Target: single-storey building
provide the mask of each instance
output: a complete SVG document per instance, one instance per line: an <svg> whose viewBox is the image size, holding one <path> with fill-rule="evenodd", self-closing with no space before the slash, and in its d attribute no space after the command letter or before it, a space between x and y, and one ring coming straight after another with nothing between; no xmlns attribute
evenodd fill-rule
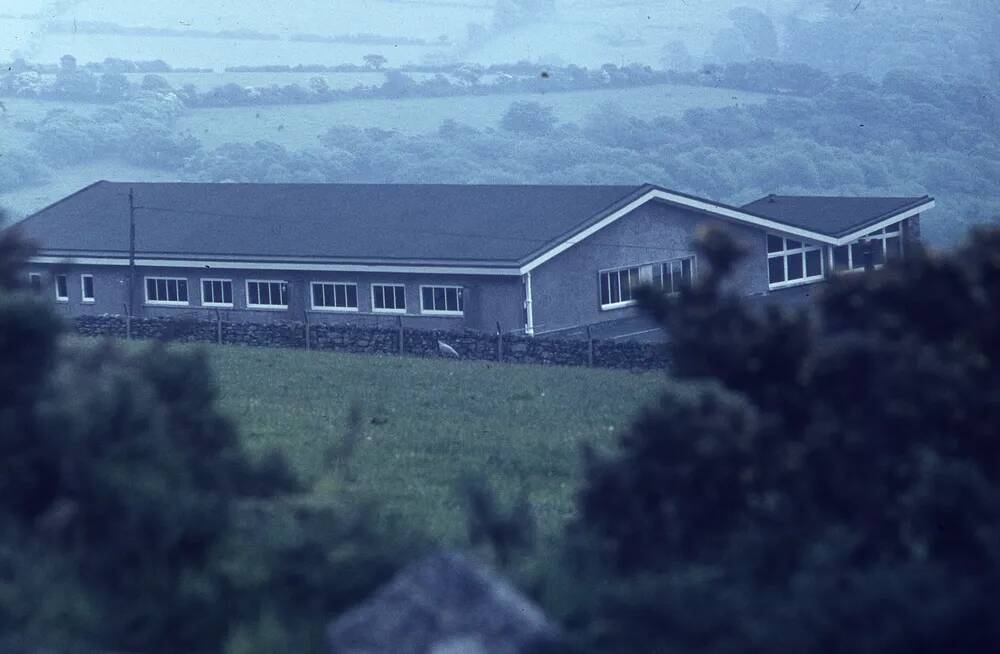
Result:
<svg viewBox="0 0 1000 654"><path fill-rule="evenodd" d="M919 217L935 204L931 197L862 198L768 196L740 208L651 185L627 186L336 184L125 183L99 181L26 218L19 226L40 248L29 270L32 285L69 314L186 315L235 321L305 320L368 323L403 320L406 327L496 329L539 335L634 315L633 288L645 281L673 293L698 276L700 265L691 243L698 227L713 225L726 230L748 250L731 283L750 296L821 281L831 274L863 268L862 239L870 243L874 266L905 254L908 242L919 237Z"/></svg>

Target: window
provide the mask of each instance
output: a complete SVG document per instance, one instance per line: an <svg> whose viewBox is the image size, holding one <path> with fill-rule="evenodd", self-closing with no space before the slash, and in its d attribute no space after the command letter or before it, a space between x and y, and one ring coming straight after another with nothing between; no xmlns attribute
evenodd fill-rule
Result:
<svg viewBox="0 0 1000 654"><path fill-rule="evenodd" d="M29 273L29 286L32 292L36 294L41 294L42 290L42 275L39 273Z"/></svg>
<svg viewBox="0 0 1000 654"><path fill-rule="evenodd" d="M263 280L247 280L247 306L251 308L287 308L287 282L283 281Z"/></svg>
<svg viewBox="0 0 1000 654"><path fill-rule="evenodd" d="M56 275L55 282L56 301L67 302L69 298L68 295L68 289L67 278L66 274Z"/></svg>
<svg viewBox="0 0 1000 654"><path fill-rule="evenodd" d="M232 281L228 279L201 279L202 301L202 306L214 306L233 307Z"/></svg>
<svg viewBox="0 0 1000 654"><path fill-rule="evenodd" d="M95 302L94 286L93 275L87 274L83 274L81 277L81 298L83 303L91 303Z"/></svg>
<svg viewBox="0 0 1000 654"><path fill-rule="evenodd" d="M312 308L322 310L345 310L356 311L358 307L357 285L353 283L328 283L312 282Z"/></svg>
<svg viewBox="0 0 1000 654"><path fill-rule="evenodd" d="M461 315L464 311L463 288L458 286L421 286L421 312L431 314L448 314Z"/></svg>
<svg viewBox="0 0 1000 654"><path fill-rule="evenodd" d="M877 267L883 265L888 261L896 260L902 257L902 236L900 222L866 235L857 241L847 245L831 248L831 264L834 272L865 270L864 240L868 240L871 245L872 264Z"/></svg>
<svg viewBox="0 0 1000 654"><path fill-rule="evenodd" d="M654 286L669 294L679 293L682 288L690 287L694 274L694 257L683 258L652 265L652 282ZM643 273L640 269L640 279Z"/></svg>
<svg viewBox="0 0 1000 654"><path fill-rule="evenodd" d="M823 260L821 247L796 240L768 234L767 241L769 288L774 289L818 280L823 278Z"/></svg>
<svg viewBox="0 0 1000 654"><path fill-rule="evenodd" d="M405 287L401 285L374 284L371 286L372 292L372 311L398 312L405 312L406 308L405 295Z"/></svg>
<svg viewBox="0 0 1000 654"><path fill-rule="evenodd" d="M600 272L600 292L602 308L613 308L634 303L632 294L633 290L640 282L640 266Z"/></svg>
<svg viewBox="0 0 1000 654"><path fill-rule="evenodd" d="M188 305L188 283L185 278L145 277L146 291L146 304L183 305Z"/></svg>
<svg viewBox="0 0 1000 654"><path fill-rule="evenodd" d="M601 271L599 277L601 309L613 309L635 304L634 293L639 284L648 283L668 294L678 293L681 289L691 284L695 274L695 257L691 256L677 259L611 270Z"/></svg>

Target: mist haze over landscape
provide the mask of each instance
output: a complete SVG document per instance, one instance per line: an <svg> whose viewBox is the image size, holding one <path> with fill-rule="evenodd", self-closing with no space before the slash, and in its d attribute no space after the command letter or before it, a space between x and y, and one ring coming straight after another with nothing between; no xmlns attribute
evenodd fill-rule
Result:
<svg viewBox="0 0 1000 654"><path fill-rule="evenodd" d="M1000 14L996 0L36 0L0 0L0 654L765 654L789 652L957 654L996 651L1000 552Z"/></svg>
<svg viewBox="0 0 1000 654"><path fill-rule="evenodd" d="M564 0L297 2L286 8L262 2L167 2L7 0L0 8L0 102L0 145L6 165L0 174L0 203L21 217L97 179L144 180L519 183L654 183L739 204L767 193L935 195L942 215L926 227L931 242L950 243L967 224L992 220L1000 211L997 194L1000 141L997 136L998 11L983 0L862 1L746 0L635 2Z"/></svg>

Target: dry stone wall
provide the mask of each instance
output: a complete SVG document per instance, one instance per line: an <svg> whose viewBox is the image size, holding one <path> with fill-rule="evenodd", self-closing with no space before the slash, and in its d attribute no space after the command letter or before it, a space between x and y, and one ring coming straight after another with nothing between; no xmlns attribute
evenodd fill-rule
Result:
<svg viewBox="0 0 1000 654"><path fill-rule="evenodd" d="M500 361L511 363L600 367L639 370L666 368L668 360L662 344L605 340L582 340L539 338L510 334L501 336L469 330L459 331L402 329L294 322L253 323L159 317L127 319L119 315L77 316L70 320L75 333L87 336L108 336L120 338L154 339L171 342L206 342L264 347L290 347L364 354L442 357L438 341L448 344L464 359Z"/></svg>

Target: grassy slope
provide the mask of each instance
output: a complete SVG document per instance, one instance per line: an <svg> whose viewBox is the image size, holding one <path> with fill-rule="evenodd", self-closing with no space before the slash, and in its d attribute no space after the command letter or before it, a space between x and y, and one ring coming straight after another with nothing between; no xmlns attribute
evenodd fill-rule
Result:
<svg viewBox="0 0 1000 654"><path fill-rule="evenodd" d="M513 498L522 484L530 494L543 539L553 536L572 514L572 495L579 482L581 441L607 447L640 406L654 396L661 383L659 373L636 374L618 371L356 356L288 350L215 347L206 348L218 376L223 408L239 422L248 446L259 452L275 447L286 453L296 468L315 483L314 498L319 502L343 490L343 477L329 464L328 449L342 440L350 405L356 400L362 405L364 434L353 458L351 490L385 500L387 510L404 516L445 541L460 539L465 531L462 505L455 492L456 483L466 473L488 477L501 497Z"/></svg>

